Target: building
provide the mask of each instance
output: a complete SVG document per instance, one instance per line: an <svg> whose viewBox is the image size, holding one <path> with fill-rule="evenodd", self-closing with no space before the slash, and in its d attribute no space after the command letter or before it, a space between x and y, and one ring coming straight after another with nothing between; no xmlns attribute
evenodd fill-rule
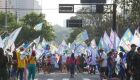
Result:
<svg viewBox="0 0 140 80"><path fill-rule="evenodd" d="M17 18L19 19L26 15L27 14L31 13L32 12L41 13L42 12L42 8L40 4L39 6L39 2L36 0L0 0L0 11L1 11L5 12L6 11L5 7L6 9L6 5L8 9L6 10L12 13L16 14Z"/></svg>
<svg viewBox="0 0 140 80"><path fill-rule="evenodd" d="M20 18L21 18L27 14L31 13L32 12L41 13L42 12L42 8L39 4L38 1L34 0L16 0L16 4L15 8L17 8L17 10L15 10L15 11L17 15L18 20ZM37 9L38 9L38 10L37 11Z"/></svg>

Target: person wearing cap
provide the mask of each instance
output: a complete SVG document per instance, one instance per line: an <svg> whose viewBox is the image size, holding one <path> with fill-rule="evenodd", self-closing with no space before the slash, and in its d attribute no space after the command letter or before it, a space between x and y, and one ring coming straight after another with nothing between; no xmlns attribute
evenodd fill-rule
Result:
<svg viewBox="0 0 140 80"><path fill-rule="evenodd" d="M29 73L28 76L28 80L33 80L34 80L35 76L36 68L36 52L33 50L31 55L28 60L28 69ZM32 76L32 79L31 78Z"/></svg>
<svg viewBox="0 0 140 80"><path fill-rule="evenodd" d="M136 55L135 48L136 50L136 45L134 44L131 45L131 50L127 53L126 58L127 67L126 72L126 80L130 80L131 77L134 78L133 74L134 70L134 63L133 65L134 61L134 56Z"/></svg>

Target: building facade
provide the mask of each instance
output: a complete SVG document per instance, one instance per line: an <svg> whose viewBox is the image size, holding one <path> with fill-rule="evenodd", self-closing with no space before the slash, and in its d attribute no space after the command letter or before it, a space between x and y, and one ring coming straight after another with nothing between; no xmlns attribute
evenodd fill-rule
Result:
<svg viewBox="0 0 140 80"><path fill-rule="evenodd" d="M26 15L27 14L31 13L32 12L41 13L42 12L42 8L40 4L39 6L39 2L36 0L0 0L0 11L5 12L7 7L7 11L8 11L15 14L17 17L17 19L19 19Z"/></svg>

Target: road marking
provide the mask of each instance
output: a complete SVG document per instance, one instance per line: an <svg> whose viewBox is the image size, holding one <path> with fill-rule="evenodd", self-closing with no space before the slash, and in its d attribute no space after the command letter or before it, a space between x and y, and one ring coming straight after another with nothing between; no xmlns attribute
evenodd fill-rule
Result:
<svg viewBox="0 0 140 80"><path fill-rule="evenodd" d="M64 78L61 80L70 80L68 78Z"/></svg>
<svg viewBox="0 0 140 80"><path fill-rule="evenodd" d="M85 78L82 79L85 80L89 80L91 79Z"/></svg>
<svg viewBox="0 0 140 80"><path fill-rule="evenodd" d="M55 80L53 79L46 79L49 80Z"/></svg>

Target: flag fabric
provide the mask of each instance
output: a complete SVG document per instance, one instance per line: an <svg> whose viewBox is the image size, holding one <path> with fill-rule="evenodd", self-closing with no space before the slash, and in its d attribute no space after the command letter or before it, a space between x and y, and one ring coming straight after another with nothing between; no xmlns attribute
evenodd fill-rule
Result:
<svg viewBox="0 0 140 80"><path fill-rule="evenodd" d="M97 47L95 39L94 38L91 42L91 46L93 49Z"/></svg>
<svg viewBox="0 0 140 80"><path fill-rule="evenodd" d="M84 42L85 41L89 39L88 34L86 30L85 30L79 34L76 38L74 42L79 44Z"/></svg>
<svg viewBox="0 0 140 80"><path fill-rule="evenodd" d="M113 48L113 44L112 44L108 35L106 31L105 30L103 38L103 42L105 47L104 48L108 51Z"/></svg>
<svg viewBox="0 0 140 80"><path fill-rule="evenodd" d="M18 28L14 31L12 32L8 38L7 47L6 45L5 49L10 48L15 41L17 37L18 36L20 31L21 31L22 27L21 27L19 28Z"/></svg>
<svg viewBox="0 0 140 80"><path fill-rule="evenodd" d="M120 39L116 32L115 31L114 35L115 33L115 48L113 49L118 50L119 48Z"/></svg>
<svg viewBox="0 0 140 80"><path fill-rule="evenodd" d="M140 34L138 30L135 30L134 36L132 40L131 39L131 43L137 45L139 47L140 47L139 42L140 44Z"/></svg>
<svg viewBox="0 0 140 80"><path fill-rule="evenodd" d="M40 36L34 40L34 41L37 45L40 41Z"/></svg>
<svg viewBox="0 0 140 80"><path fill-rule="evenodd" d="M98 49L104 49L103 38L101 37L98 45Z"/></svg>
<svg viewBox="0 0 140 80"><path fill-rule="evenodd" d="M60 45L59 44L58 51L57 50L58 54L63 55L64 51L67 50L68 47L66 41L64 39Z"/></svg>
<svg viewBox="0 0 140 80"><path fill-rule="evenodd" d="M3 48L4 47L4 43L0 35L0 48Z"/></svg>
<svg viewBox="0 0 140 80"><path fill-rule="evenodd" d="M130 51L131 47L130 48L131 44L131 40L133 39L133 35L129 28L128 28L121 39L119 46L122 46L126 51Z"/></svg>
<svg viewBox="0 0 140 80"><path fill-rule="evenodd" d="M115 34L116 34L111 28L110 36L110 40L113 46L112 48L116 47L115 46L115 41L116 37Z"/></svg>
<svg viewBox="0 0 140 80"><path fill-rule="evenodd" d="M40 24L35 25L34 30L38 31L42 30L43 23L38 23Z"/></svg>

